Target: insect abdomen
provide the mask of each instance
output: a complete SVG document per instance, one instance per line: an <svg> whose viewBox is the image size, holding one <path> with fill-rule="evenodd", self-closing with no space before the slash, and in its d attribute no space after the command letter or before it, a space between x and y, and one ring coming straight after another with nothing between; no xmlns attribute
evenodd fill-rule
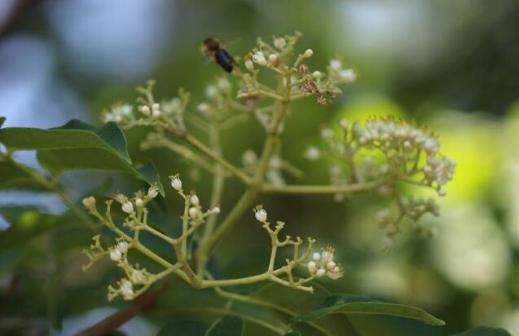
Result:
<svg viewBox="0 0 519 336"><path fill-rule="evenodd" d="M234 61L232 57L223 49L218 49L214 54L215 61L226 71L230 73L233 69L233 65Z"/></svg>

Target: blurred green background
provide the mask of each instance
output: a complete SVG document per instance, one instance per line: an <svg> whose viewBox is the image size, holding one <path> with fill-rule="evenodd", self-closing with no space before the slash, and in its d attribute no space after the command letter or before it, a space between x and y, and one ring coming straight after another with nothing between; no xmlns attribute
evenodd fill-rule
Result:
<svg viewBox="0 0 519 336"><path fill-rule="evenodd" d="M157 97L172 97L180 86L192 92L194 103L202 101L205 83L223 72L199 54L200 41L209 36L221 38L230 54L243 55L254 45L257 35L265 38L300 31L304 34L300 47L315 50L310 66L323 69L331 57L339 57L358 72L358 81L331 105L323 108L310 99L295 105L284 135L283 156L307 173L304 178L293 183L326 182L327 167L305 161L302 154L307 146L317 141L319 127L340 119L363 120L372 115L389 114L414 120L438 133L444 153L458 162L454 181L447 186L448 196L441 200L441 217L424 219L439 226L438 237L428 240L406 235L390 253L383 250L383 234L375 223L374 215L381 205L366 195L337 204L329 197L278 196L260 199L273 217L287 222L287 233L314 236L337 247L339 260L345 265L345 277L336 283L324 283L334 289L377 296L422 307L448 322L447 328L454 333L474 325L504 326L513 334L519 334L519 52L519 1L433 0L267 1L66 0L58 1L3 0L0 5L0 114L8 117L4 126L52 127L61 125L73 117L97 124L99 113L116 101L135 101L135 87L150 78L157 79ZM17 290L17 314L33 318L30 324L45 325L49 305L41 295L52 295L52 283L62 289L56 308L65 319L63 335L82 324L81 316L105 316L110 310L104 295L106 280L114 277L77 276L83 261L78 252L90 242L89 230L67 232L72 247L55 263L44 256L50 244L67 245L57 237L40 236L26 245L1 251L0 291L7 295L15 280L22 284ZM260 231L249 218L245 220L219 250L218 262L226 274L243 274L242 269L262 268L267 241L256 238ZM197 189L203 201L209 200L209 176L189 169L185 162L157 150L142 153L137 150L142 133L130 132L130 146L137 161L154 161L164 177L177 171L191 178L184 183ZM63 183L77 199L85 192L102 185L108 176L115 180L105 193L116 190L131 191L140 186L133 180L109 174L76 173L65 176ZM252 123L224 135L225 157L238 164L242 152L249 148L259 150L262 143L262 128ZM65 208L50 195L15 190L0 192L0 205L31 204L45 213L58 214ZM230 208L242 191L238 182L228 182L222 210ZM135 336L154 330L153 324L143 319L132 322ZM20 153L18 159L36 166L33 153ZM2 231L14 224L6 213L0 220ZM26 215L18 224L37 222ZM94 290L79 292L86 281ZM70 302L73 297L86 301L76 305ZM171 206L170 216L179 210Z"/></svg>

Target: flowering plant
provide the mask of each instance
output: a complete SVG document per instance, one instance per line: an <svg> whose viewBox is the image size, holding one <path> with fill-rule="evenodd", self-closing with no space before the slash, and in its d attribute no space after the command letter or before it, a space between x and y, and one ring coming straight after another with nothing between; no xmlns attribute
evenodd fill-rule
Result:
<svg viewBox="0 0 519 336"><path fill-rule="evenodd" d="M435 199L421 199L409 195L404 184L433 189L440 196L445 196L445 186L453 177L455 162L441 154L438 140L433 133L406 121L389 118L373 118L363 124L342 119L336 127L321 129L322 144L311 145L303 155L309 160L332 161L328 185L300 185L287 183L287 176L302 173L282 156L281 137L289 114L299 112L292 108L294 101L304 100L326 106L342 93L342 87L356 79L355 70L344 68L341 59L332 59L324 70L312 69L307 61L315 54L311 48L298 53L297 47L301 34L273 38L272 43L259 39L256 46L243 57L234 59L232 76L220 76L205 89L205 99L192 107L189 93L181 89L175 98L160 100L155 98L153 80L138 88L139 96L136 104L120 103L102 114L104 125L100 130L74 120L59 129L44 130L8 128L0 129L0 140L8 149L1 154L2 168L9 172L8 182L28 181L57 193L78 217L96 231L91 246L84 251L89 260L83 266L85 271L101 260L108 260L120 270L117 280L108 285L108 299L135 300L123 319L119 316L89 328L84 334L99 334L115 328L132 316L148 308L170 289L170 283L176 279L199 292L210 287L225 306L209 313L221 317L208 324L203 318L196 324L208 334L242 335L244 323L255 324L271 333L282 335L314 334L337 335L350 334L343 330L338 332L320 318L336 313L388 315L417 320L432 325L443 325L442 321L418 308L347 295L330 295L316 307L293 309L253 295L237 293L236 288L267 282L309 293L323 292L320 285L316 288L316 279L337 280L348 275L348 266L342 267L335 249L310 238L305 239L282 234L286 224L281 221L270 222L267 209L257 203L258 196L277 194L328 194L338 201L358 193L375 192L394 202L377 215L391 241L405 226L406 220L422 231L423 227L414 224L425 214L439 215ZM237 278L225 276L214 264L218 245L242 220L253 221L267 236L270 252L262 271ZM164 188L153 166L136 167L127 154L125 132L134 128L145 130L145 136L140 142L140 150L160 149L173 152L212 177L211 198L206 206L177 169L171 169L168 189ZM123 170L146 182L147 186L131 195L116 193L101 203L102 195L84 197L81 202L88 215L70 200L59 184L60 172L77 168ZM221 134L247 120L255 120L264 130L265 137L261 154L245 148L241 165L225 158ZM174 231L153 216L154 209L167 190L175 192L183 209L171 219ZM16 161L11 154L18 149L37 149L39 161L52 174L51 178ZM221 208L226 181L232 178L243 184L244 192L232 208ZM282 314L280 318L263 318L261 313L233 308L233 304L251 306ZM162 334L184 329L177 321L165 325ZM66 145L57 140L68 136Z"/></svg>

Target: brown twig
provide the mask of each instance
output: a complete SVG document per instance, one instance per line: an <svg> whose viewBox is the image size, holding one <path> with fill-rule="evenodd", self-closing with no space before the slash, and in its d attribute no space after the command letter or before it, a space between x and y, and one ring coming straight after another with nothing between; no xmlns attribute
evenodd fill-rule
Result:
<svg viewBox="0 0 519 336"><path fill-rule="evenodd" d="M105 335L119 327L140 313L143 312L154 309L162 294L170 288L171 284L169 282L163 284L161 287L153 291L149 291L133 301L133 303L127 307L102 320L94 325L78 333L76 336L100 336Z"/></svg>

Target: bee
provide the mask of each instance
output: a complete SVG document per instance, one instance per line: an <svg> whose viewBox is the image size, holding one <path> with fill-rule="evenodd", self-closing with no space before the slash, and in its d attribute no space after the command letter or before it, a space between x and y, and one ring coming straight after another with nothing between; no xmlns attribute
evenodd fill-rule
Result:
<svg viewBox="0 0 519 336"><path fill-rule="evenodd" d="M233 58L222 46L218 40L209 37L204 40L202 46L202 52L207 56L212 57L217 64L227 72L230 73L232 72L234 63L235 63Z"/></svg>

